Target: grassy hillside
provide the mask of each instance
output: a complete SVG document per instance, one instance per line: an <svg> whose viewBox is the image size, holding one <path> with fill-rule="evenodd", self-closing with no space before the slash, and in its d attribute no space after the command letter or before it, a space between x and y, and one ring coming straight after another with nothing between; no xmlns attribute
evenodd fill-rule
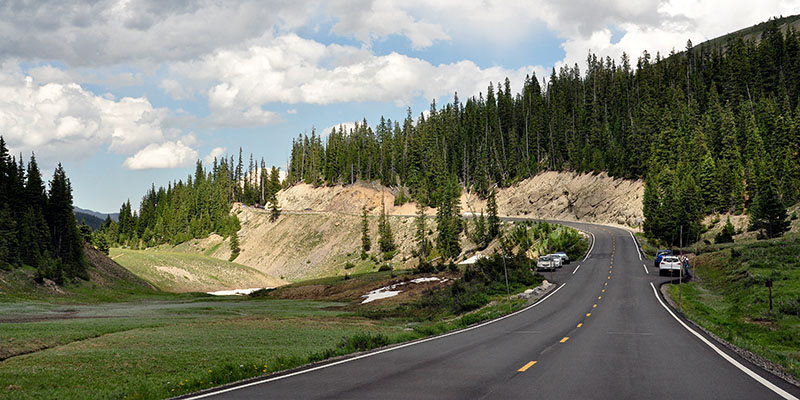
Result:
<svg viewBox="0 0 800 400"><path fill-rule="evenodd" d="M232 289L272 287L282 285L282 281L253 268L204 255L174 250L168 247L143 250L135 250L115 248L110 250L111 257L118 263L139 277L151 283L162 291L179 293L188 292L202 292Z"/></svg>
<svg viewBox="0 0 800 400"><path fill-rule="evenodd" d="M694 279L682 287L682 303L687 316L720 337L740 347L765 357L783 367L791 375L800 380L800 286L800 234L792 233L782 238L759 241L752 239L743 239L734 244L708 246L694 260ZM768 288L764 286L767 279L773 280L773 310L769 309ZM672 285L667 289L674 300L678 299L678 286Z"/></svg>
<svg viewBox="0 0 800 400"><path fill-rule="evenodd" d="M67 281L61 287L48 280L35 282L36 269L31 267L25 267L8 271L0 270L0 302L11 302L26 299L44 300L50 302L75 302L92 303L109 301L130 300L138 298L149 298L160 295L159 291L152 285L131 273L91 246L84 246L84 253L89 263L88 273L89 281L79 280Z"/></svg>

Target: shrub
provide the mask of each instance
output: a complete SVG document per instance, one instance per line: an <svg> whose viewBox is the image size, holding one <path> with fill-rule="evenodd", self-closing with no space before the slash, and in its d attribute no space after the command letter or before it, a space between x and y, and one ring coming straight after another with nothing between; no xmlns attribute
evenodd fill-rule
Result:
<svg viewBox="0 0 800 400"><path fill-rule="evenodd" d="M391 271L392 269L392 267L388 264L382 264L378 270L380 272L387 271Z"/></svg>
<svg viewBox="0 0 800 400"><path fill-rule="evenodd" d="M344 268L347 269L351 269L355 267L355 263L354 265L353 263L348 261L347 263L346 261Z"/></svg>

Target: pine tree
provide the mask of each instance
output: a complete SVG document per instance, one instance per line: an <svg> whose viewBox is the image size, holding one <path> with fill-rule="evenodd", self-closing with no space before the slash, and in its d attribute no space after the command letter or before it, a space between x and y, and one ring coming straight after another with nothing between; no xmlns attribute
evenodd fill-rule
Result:
<svg viewBox="0 0 800 400"><path fill-rule="evenodd" d="M274 193L270 196L269 200L270 216L271 221L274 222L279 218L281 210L277 199L277 197Z"/></svg>
<svg viewBox="0 0 800 400"><path fill-rule="evenodd" d="M475 225L474 234L473 233L474 243L481 248L483 248L488 245L488 240L486 224L486 220L484 216L483 209L477 217L473 217Z"/></svg>
<svg viewBox="0 0 800 400"><path fill-rule="evenodd" d="M235 260L241 252L239 240L237 231L231 234L229 245L231 252L229 259L231 262Z"/></svg>
<svg viewBox="0 0 800 400"><path fill-rule="evenodd" d="M785 207L782 203L773 185L768 184L760 190L751 213L751 226L755 229L760 230L768 238L773 238L778 237L789 230L790 222L787 218L787 212Z"/></svg>
<svg viewBox="0 0 800 400"><path fill-rule="evenodd" d="M73 210L71 185L60 163L59 163L50 182L50 187L46 219L50 228L53 254L59 260L59 264L55 271L47 271L43 275L59 283L65 278L76 278L88 279L83 251L83 244L78 231Z"/></svg>
<svg viewBox="0 0 800 400"><path fill-rule="evenodd" d="M714 242L718 244L725 243L733 243L733 236L735 233L735 229L730 220L730 217L728 217L726 223L723 228L715 237Z"/></svg>
<svg viewBox="0 0 800 400"><path fill-rule="evenodd" d="M416 229L415 237L417 244L417 251L421 260L425 260L430 251L430 242L427 236L426 216L424 211L425 207L421 202L417 202L417 208L415 221Z"/></svg>
<svg viewBox="0 0 800 400"><path fill-rule="evenodd" d="M492 189L489 194L487 205L488 213L488 234L489 240L493 239L497 237L499 233L500 221L498 215L498 209L496 199L495 191L496 190Z"/></svg>
<svg viewBox="0 0 800 400"><path fill-rule="evenodd" d="M362 209L362 259L366 258L366 254L370 251L371 247L371 242L369 234L369 225L368 216L365 205Z"/></svg>
<svg viewBox="0 0 800 400"><path fill-rule="evenodd" d="M381 252L385 254L393 251L396 249L390 223L388 219L386 214L384 201L382 195L382 210L381 215L379 219L379 225L378 229L379 237L379 247Z"/></svg>

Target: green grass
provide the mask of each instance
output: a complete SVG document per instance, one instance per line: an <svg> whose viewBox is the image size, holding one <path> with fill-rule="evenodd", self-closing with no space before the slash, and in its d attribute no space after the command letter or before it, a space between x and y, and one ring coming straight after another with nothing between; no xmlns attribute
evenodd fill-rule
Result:
<svg viewBox="0 0 800 400"><path fill-rule="evenodd" d="M117 248L112 248L109 255L118 263L141 278L146 280L162 290L169 292L211 291L226 288L242 288L276 286L275 279L253 268L239 264L218 259L202 254L164 249L133 250Z"/></svg>
<svg viewBox="0 0 800 400"><path fill-rule="evenodd" d="M364 349L358 335L376 335L380 340L366 339L366 346L375 346L409 338L401 327L349 316L339 311L326 310L338 303L305 301L208 298L204 299L65 306L30 302L3 305L2 315L38 317L60 312L72 312L76 318L38 322L4 323L0 335L4 357L44 348L40 351L10 358L0 363L0 398L16 399L39 398L84 398L89 394L95 398L162 398L295 366L345 352ZM355 340L356 344L342 347L342 341ZM227 375L220 376L218 371L227 371Z"/></svg>
<svg viewBox="0 0 800 400"><path fill-rule="evenodd" d="M791 375L800 379L800 294L800 235L788 234L784 238L761 241L754 240L705 248L705 252L694 260L695 279L682 287L682 303L687 317L724 339L740 347L761 355L780 365ZM769 311L768 288L764 285L767 279L773 280L773 310ZM667 289L674 300L678 298L678 288L674 284Z"/></svg>
<svg viewBox="0 0 800 400"><path fill-rule="evenodd" d="M68 296L56 302L19 298L0 302L0 314L5 319L0 330L0 358L8 358L0 363L0 399L58 398L63 399L106 398L154 399L180 395L234 381L275 372L336 356L442 333L503 315L524 306L527 302L514 298L510 304L505 299L505 291L488 284L483 274L496 275L497 269L487 264L482 273L471 278L490 293L466 293L481 297L481 304L453 309L448 299L451 287L426 292L427 302L411 299L411 312L401 314L381 313L396 306L369 303L373 313L360 313L360 301L342 302L272 299L268 290L251 297L223 298L197 294L151 293L150 297L133 296L130 301L67 303ZM386 271L353 275L348 279L333 277L306 282L297 285L327 285L358 294L407 272ZM34 322L12 322L26 318ZM519 283L512 273L512 283ZM77 293L70 298L84 298Z"/></svg>

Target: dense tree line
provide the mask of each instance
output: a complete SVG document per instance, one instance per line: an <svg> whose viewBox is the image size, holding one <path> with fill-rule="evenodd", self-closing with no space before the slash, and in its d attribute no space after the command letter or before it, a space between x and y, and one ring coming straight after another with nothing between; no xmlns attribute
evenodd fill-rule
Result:
<svg viewBox="0 0 800 400"><path fill-rule="evenodd" d="M652 56L645 51L633 65L625 53L619 61L589 55L583 74L577 65L553 70L548 78L527 77L520 93L512 93L509 79L496 86L490 83L486 92L463 102L458 98L440 107L432 103L429 112L414 119L410 109L404 122L383 119L372 129L364 119L352 129L334 128L324 139L313 130L310 137L302 135L293 141L288 172L288 183L347 184L362 179L400 187L425 205L440 206L449 196L451 180L485 197L495 185L503 188L546 169L585 172L607 171L612 177L645 178L648 188L644 202L646 234L673 244L697 239L702 215L713 212L740 212L753 206L760 189L770 185L784 205L800 201L800 108L797 101L800 88L800 42L796 30L781 31L779 20L771 20L757 41L737 37L695 47L689 41L684 52Z"/></svg>
<svg viewBox="0 0 800 400"><path fill-rule="evenodd" d="M96 244L129 246L134 248L152 246L165 243L178 244L193 238L203 238L214 232L227 237L234 234L240 229L238 218L230 213L232 202L240 202L251 205L271 203L273 219L279 211L276 195L281 186L277 168L267 169L262 158L260 167L255 164L251 154L249 166L245 170L240 149L238 163L233 156L214 161L209 172L198 159L194 175L187 176L185 183L181 180L157 189L153 185L141 200L138 213L132 209L130 201L121 205L118 223L108 218L95 236Z"/></svg>
<svg viewBox="0 0 800 400"><path fill-rule="evenodd" d="M88 279L87 264L83 252L83 240L79 232L73 212L73 202L71 185L61 164L57 165L47 191L34 155L32 154L26 168L21 155L19 160L9 155L4 139L0 136L0 268L5 269L17 268L24 265L36 267L36 279L48 278L61 284L65 279L77 278Z"/></svg>

